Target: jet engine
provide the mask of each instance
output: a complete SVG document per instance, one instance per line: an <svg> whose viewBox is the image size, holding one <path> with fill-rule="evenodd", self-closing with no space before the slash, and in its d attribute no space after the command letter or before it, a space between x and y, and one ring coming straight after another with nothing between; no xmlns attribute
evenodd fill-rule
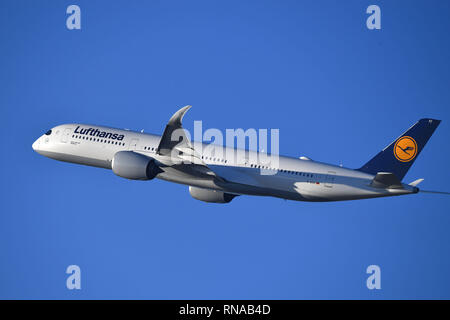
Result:
<svg viewBox="0 0 450 320"><path fill-rule="evenodd" d="M206 202L219 203L229 203L236 195L231 194L220 191L189 186L189 191L191 196L195 199Z"/></svg>
<svg viewBox="0 0 450 320"><path fill-rule="evenodd" d="M156 175L162 171L156 163L155 159L143 155L132 151L118 151L114 156L112 160L112 171L117 175L124 178L135 180L149 180L154 179Z"/></svg>

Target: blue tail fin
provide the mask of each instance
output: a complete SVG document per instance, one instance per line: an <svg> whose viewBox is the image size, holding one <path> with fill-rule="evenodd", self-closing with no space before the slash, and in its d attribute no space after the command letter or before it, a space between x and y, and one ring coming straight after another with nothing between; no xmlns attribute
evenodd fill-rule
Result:
<svg viewBox="0 0 450 320"><path fill-rule="evenodd" d="M358 170L375 175L379 172L390 172L395 174L398 179L402 180L435 130L441 122L440 120L430 119L421 119L398 138L380 152L373 158Z"/></svg>

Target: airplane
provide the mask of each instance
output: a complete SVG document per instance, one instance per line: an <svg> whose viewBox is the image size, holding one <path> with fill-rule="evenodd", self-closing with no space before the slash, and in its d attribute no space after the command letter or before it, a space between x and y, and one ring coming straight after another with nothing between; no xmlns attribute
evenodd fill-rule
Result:
<svg viewBox="0 0 450 320"><path fill-rule="evenodd" d="M60 125L52 128L36 140L32 145L33 150L46 157L67 162L109 169L117 176L132 180L151 180L156 178L189 186L189 193L194 199L215 203L229 203L237 196L246 195L275 197L289 200L318 202L351 200L415 194L419 192L418 184L425 179L418 179L408 184L401 182L409 169L441 121L434 119L421 119L395 140L360 168L354 169L314 161L306 157L295 158L279 155L276 168L261 161L263 154L257 151L241 150L237 153L235 148L222 147L222 156L213 156L207 153L206 145L200 142L191 142L187 137L182 126L182 119L191 106L185 106L173 114L166 126L162 136L108 127L74 123ZM419 190L423 192L449 194L445 192ZM179 135L178 139L172 139L175 132ZM271 174L263 174L263 170L269 170Z"/></svg>

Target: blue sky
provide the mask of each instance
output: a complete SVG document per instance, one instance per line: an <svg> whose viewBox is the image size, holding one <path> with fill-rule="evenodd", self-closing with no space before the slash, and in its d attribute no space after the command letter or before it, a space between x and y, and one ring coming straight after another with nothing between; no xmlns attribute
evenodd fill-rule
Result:
<svg viewBox="0 0 450 320"><path fill-rule="evenodd" d="M125 299L343 299L450 298L450 221L448 196L420 195L335 203L307 203L268 198L240 197L227 205L206 204L190 198L187 187L160 181L136 182L119 178L110 171L54 161L34 153L30 146L36 138L55 125L72 122L93 123L161 134L170 115L183 105L194 105L184 119L185 127L192 130L194 120L202 120L204 128L280 128L280 153L292 156L306 155L316 160L358 168L422 116L444 120L404 179L408 182L424 177L423 189L450 191L448 185L450 78L449 1L161 1L0 1L0 104L2 112L1 203L0 226L0 298ZM81 6L82 29L70 31L66 28L66 7L72 3ZM381 6L382 30L371 31L366 28L366 9L371 3ZM66 290L67 265L78 264L82 272L82 290ZM381 290L367 290L365 268L372 264L381 266Z"/></svg>

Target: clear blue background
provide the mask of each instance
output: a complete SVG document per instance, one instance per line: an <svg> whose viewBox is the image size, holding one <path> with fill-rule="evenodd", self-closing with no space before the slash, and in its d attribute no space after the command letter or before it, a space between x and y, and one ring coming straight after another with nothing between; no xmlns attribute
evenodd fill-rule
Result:
<svg viewBox="0 0 450 320"><path fill-rule="evenodd" d="M138 182L118 178L110 171L54 161L34 153L30 144L52 126L70 122L84 122L161 133L171 114L186 103L194 105L185 118L185 128L192 129L194 120L202 120L205 128L280 128L281 154L306 157L354 168L359 167L421 117L431 117L444 120L406 177L406 183L423 177L422 189L448 190L450 75L450 1L131 1L0 1L0 78L1 133L0 298L102 298L197 299L410 298L450 298L450 197L422 194L400 197L332 203L302 203L271 198L239 197L227 205L207 204L191 199L187 187L160 181ZM382 30L372 32L366 28L366 6L376 3L382 8ZM82 31L66 29L66 6L76 3L82 8ZM82 269L82 290L67 291L65 269L73 263ZM366 289L366 268L373 263L382 267L381 291Z"/></svg>

